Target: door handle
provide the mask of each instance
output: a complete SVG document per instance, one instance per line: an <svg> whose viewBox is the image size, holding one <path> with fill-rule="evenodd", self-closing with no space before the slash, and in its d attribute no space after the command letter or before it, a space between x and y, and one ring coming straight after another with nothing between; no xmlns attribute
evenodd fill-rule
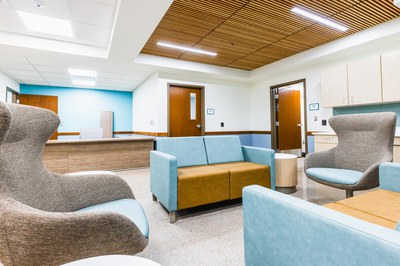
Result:
<svg viewBox="0 0 400 266"><path fill-rule="evenodd" d="M202 128L201 124L199 124L195 126L197 127L195 128L200 128L198 129Z"/></svg>
<svg viewBox="0 0 400 266"><path fill-rule="evenodd" d="M298 125L297 123L297 127L301 127L303 125L299 123Z"/></svg>

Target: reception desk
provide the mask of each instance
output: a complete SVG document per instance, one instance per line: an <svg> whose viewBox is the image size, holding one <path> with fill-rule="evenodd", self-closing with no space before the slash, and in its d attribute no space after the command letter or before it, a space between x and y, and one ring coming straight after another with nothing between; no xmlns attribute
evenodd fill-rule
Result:
<svg viewBox="0 0 400 266"><path fill-rule="evenodd" d="M148 137L136 137L118 138L98 139L82 140L77 139L65 140L51 140L47 142L43 154L43 160L47 168L51 171L58 173L66 173L82 171L101 170L119 170L136 168L149 167L149 156L150 152L154 147L154 138Z"/></svg>

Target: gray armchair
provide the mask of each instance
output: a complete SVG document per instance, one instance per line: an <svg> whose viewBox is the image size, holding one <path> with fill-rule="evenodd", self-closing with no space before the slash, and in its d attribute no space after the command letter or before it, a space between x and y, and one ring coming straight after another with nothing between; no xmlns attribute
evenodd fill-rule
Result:
<svg viewBox="0 0 400 266"><path fill-rule="evenodd" d="M88 257L110 254L135 254L143 250L148 242L148 224L143 210L125 181L114 174L104 172L78 175L62 175L49 172L45 167L42 160L42 153L45 143L59 125L59 117L52 112L38 107L0 103L0 262L6 265L57 265Z"/></svg>
<svg viewBox="0 0 400 266"><path fill-rule="evenodd" d="M393 145L396 126L396 113L386 112L384 113L360 114L335 116L330 118L329 122L332 128L336 133L338 138L338 142L337 146L326 151L309 154L306 158L304 167L306 176L315 181L322 184L333 187L346 190L346 197L352 197L354 191L370 189L379 186L379 164L385 162L391 162L393 158Z"/></svg>

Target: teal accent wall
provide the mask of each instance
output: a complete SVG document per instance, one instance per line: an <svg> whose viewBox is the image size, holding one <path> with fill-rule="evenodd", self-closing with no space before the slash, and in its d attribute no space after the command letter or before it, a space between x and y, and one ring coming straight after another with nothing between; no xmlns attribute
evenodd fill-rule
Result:
<svg viewBox="0 0 400 266"><path fill-rule="evenodd" d="M399 127L400 125L400 103L393 103L391 104L381 104L373 105L361 106L347 107L333 108L333 115L355 114L360 113L364 113L385 112L395 112L397 115L397 127Z"/></svg>
<svg viewBox="0 0 400 266"><path fill-rule="evenodd" d="M51 96L58 96L58 104L59 116L64 125L59 127L59 132L79 132L81 128L100 128L100 115L101 111L114 111L114 131L132 131L132 92L110 91L105 90L61 87L30 85L20 84L20 94L48 95Z"/></svg>

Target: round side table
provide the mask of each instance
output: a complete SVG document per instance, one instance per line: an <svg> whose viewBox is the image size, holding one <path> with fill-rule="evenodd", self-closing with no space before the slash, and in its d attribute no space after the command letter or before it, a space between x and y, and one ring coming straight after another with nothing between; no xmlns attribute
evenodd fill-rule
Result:
<svg viewBox="0 0 400 266"><path fill-rule="evenodd" d="M141 257L124 255L107 255L105 256L101 256L88 258L61 265L64 266L107 266L111 265L126 266L160 266L162 265L152 261Z"/></svg>
<svg viewBox="0 0 400 266"><path fill-rule="evenodd" d="M288 194L294 193L296 190L296 186L298 182L297 173L297 156L291 154L277 153L275 154L276 172L276 190L283 193Z"/></svg>

